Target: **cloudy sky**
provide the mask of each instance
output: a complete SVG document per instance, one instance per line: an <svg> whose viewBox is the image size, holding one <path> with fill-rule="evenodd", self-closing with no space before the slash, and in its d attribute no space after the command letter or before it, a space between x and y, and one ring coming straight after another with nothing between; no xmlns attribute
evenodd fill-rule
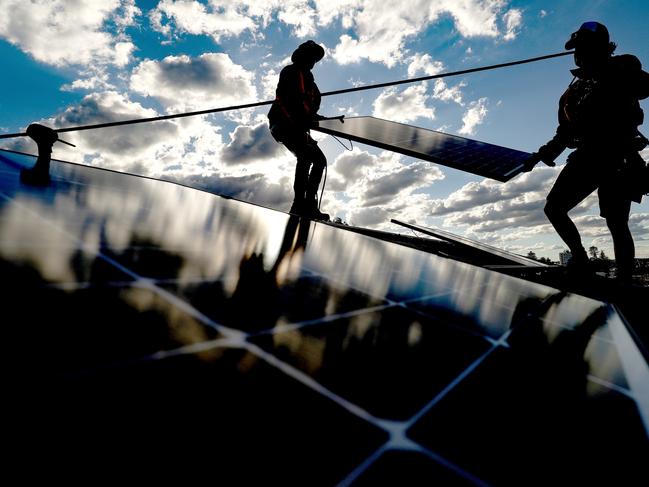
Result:
<svg viewBox="0 0 649 487"><path fill-rule="evenodd" d="M645 0L551 1L467 0L222 0L0 0L0 52L5 70L0 80L0 132L18 132L35 120L58 127L151 116L273 99L278 74L297 45L312 38L326 48L326 56L313 70L321 92L562 52L567 37L586 19L606 23L621 53L633 53L649 67L649 5ZM315 133L330 164L322 209L354 225L404 231L389 224L391 217L447 230L521 253L533 252L556 259L563 247L543 215L544 198L560 170L541 166L504 184L356 143L350 152L332 138ZM266 108L117 128L65 134L78 148L55 145L55 158L177 181L281 209L290 207L294 157L268 135ZM570 81L571 56L538 63L417 84L323 98L321 115L372 115L531 152L552 137L555 129L557 100ZM593 195L572 212L588 246L595 245L613 257L608 231L598 214L597 199ZM631 222L639 257L649 257L649 203L633 204ZM0 141L0 147L33 151L28 140Z"/></svg>

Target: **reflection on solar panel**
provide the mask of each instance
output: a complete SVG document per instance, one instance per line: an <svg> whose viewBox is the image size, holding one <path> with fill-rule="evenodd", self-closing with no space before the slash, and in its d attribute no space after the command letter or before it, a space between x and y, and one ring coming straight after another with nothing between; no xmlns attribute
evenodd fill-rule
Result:
<svg viewBox="0 0 649 487"><path fill-rule="evenodd" d="M3 437L14 452L24 445L30 469L51 479L84 477L83 468L132 476L134 470L150 479L180 472L184 478L207 474L218 484L255 485L508 485L553 484L558 477L570 484L626 485L645 474L649 447L646 427L649 423L649 369L614 306L598 301L323 224L165 182L53 161L51 186L42 189L19 184L18 168L33 164L33 158L0 151L0 260L5 364Z"/></svg>
<svg viewBox="0 0 649 487"><path fill-rule="evenodd" d="M315 130L429 161L503 182L507 181L522 171L524 160L529 157L529 153L426 129L371 117L353 117L345 119L344 124L337 120L323 120Z"/></svg>
<svg viewBox="0 0 649 487"><path fill-rule="evenodd" d="M548 267L546 264L488 245L470 239L437 229L431 229L417 225L411 224L394 219L391 222L440 239L445 240L485 252L509 261L512 263L522 265L528 267Z"/></svg>

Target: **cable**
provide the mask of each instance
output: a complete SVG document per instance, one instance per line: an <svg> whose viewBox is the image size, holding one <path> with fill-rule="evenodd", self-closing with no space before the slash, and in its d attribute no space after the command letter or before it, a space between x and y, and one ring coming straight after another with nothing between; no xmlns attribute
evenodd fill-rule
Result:
<svg viewBox="0 0 649 487"><path fill-rule="evenodd" d="M318 205L318 211L320 211L322 201L326 184L328 165L329 164L325 164L324 178L323 181L321 193L320 198Z"/></svg>
<svg viewBox="0 0 649 487"><path fill-rule="evenodd" d="M322 93L321 96L329 96L404 84L430 80L440 78L512 66L573 54L574 50L565 52L547 55L516 61L445 73L376 84L344 89ZM257 107L272 104L274 100L265 101L197 111L153 117L127 120L80 126L55 129L57 133L95 129L151 122L186 117ZM0 139L13 138L28 135L24 132L20 133L1 134Z"/></svg>
<svg viewBox="0 0 649 487"><path fill-rule="evenodd" d="M353 149L353 143L351 139L348 139L350 143L350 147L349 148L343 143L337 137L332 134L328 134L332 137L345 149L348 151L352 151Z"/></svg>

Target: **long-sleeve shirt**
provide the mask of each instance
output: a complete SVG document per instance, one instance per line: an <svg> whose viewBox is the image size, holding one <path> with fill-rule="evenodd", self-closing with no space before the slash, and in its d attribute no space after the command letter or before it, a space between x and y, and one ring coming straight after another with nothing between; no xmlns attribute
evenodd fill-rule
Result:
<svg viewBox="0 0 649 487"><path fill-rule="evenodd" d="M320 106L321 96L311 71L296 64L291 64L282 69L276 91L276 98L268 114L270 126L279 127L282 132L293 132L304 133L308 131Z"/></svg>

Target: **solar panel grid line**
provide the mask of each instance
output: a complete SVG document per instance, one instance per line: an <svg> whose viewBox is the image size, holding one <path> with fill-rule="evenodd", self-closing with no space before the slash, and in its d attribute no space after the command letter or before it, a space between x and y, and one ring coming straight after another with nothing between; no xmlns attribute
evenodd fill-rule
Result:
<svg viewBox="0 0 649 487"><path fill-rule="evenodd" d="M491 354L501 346L497 343L506 340L514 327L522 323L512 323L512 326L506 331L496 340L492 342L492 346L483 355L478 358L439 393L425 406L409 420L410 426L413 425L433 408L437 404L461 382L477 369L480 364ZM529 315L527 316L521 317L520 321L523 322L529 319ZM545 304L539 302L538 307L540 308Z"/></svg>
<svg viewBox="0 0 649 487"><path fill-rule="evenodd" d="M378 448L371 454L351 472L342 481L338 483L336 487L351 487L359 478L365 472L389 449L387 447L388 441Z"/></svg>
<svg viewBox="0 0 649 487"><path fill-rule="evenodd" d="M120 263L98 251L97 256L131 277L143 287L155 292L165 299L170 300L171 304L190 313L190 314L209 326L221 332L232 335L240 335L239 330L235 330L215 322L192 306L158 286L152 285L152 280L141 276ZM71 234L66 230L61 228L30 209L23 207L24 210L39 218L43 224L64 235L79 246L84 246L85 242L79 241L77 237ZM16 203L14 199L0 191L0 197L15 205L22 206L20 203Z"/></svg>
<svg viewBox="0 0 649 487"><path fill-rule="evenodd" d="M486 482L478 477L473 475L468 471L441 457L425 447L419 451L430 458L430 459L442 464L455 473L470 482L479 487L490 487L490 484Z"/></svg>
<svg viewBox="0 0 649 487"><path fill-rule="evenodd" d="M266 351L262 348L250 342L244 342L243 347L269 364L306 386L342 407L349 412L379 428L384 429L381 424L381 420L373 415L363 408L328 389L306 373L278 358L273 354Z"/></svg>
<svg viewBox="0 0 649 487"><path fill-rule="evenodd" d="M371 294L367 289L363 289L355 285L354 284L331 275L327 275L326 278L328 281L339 284L344 284L353 290L366 294L372 298L377 299L385 300L389 305L395 305L399 302L393 300L386 296L381 297L376 295ZM303 267L303 269L309 272L314 276L321 277L322 279L323 275L315 270L311 269L307 267Z"/></svg>
<svg viewBox="0 0 649 487"><path fill-rule="evenodd" d="M316 325L326 324L340 319L349 318L372 312L381 311L398 306L400 304L389 303L384 305L379 305L365 308L361 308L345 312L326 315L320 318L295 322L291 322L284 324L274 326L260 331L250 332L246 334L247 338L252 338L264 335L283 333L299 330Z"/></svg>
<svg viewBox="0 0 649 487"><path fill-rule="evenodd" d="M406 450L399 448L390 447L390 440L383 444L365 460L359 465L344 479L335 487L344 487L353 486L358 479L387 453L393 451L414 451L424 455L437 464L438 464L462 478L479 487L489 487L489 484L478 478L442 456L433 452L424 446L413 442L417 447Z"/></svg>
<svg viewBox="0 0 649 487"><path fill-rule="evenodd" d="M309 376L297 369L267 353L259 354L259 348L246 341L238 339L235 344L250 351L272 365L278 368L303 384L308 386L344 408L353 414L380 427L380 422L365 410L330 391ZM134 272L110 258L107 258L108 262L131 275L143 286L159 293L173 305L185 311L212 326L216 326L219 331L226 333L225 330L233 330L223 325L217 325L209 318L192 306L163 289L155 285L153 279L143 278ZM160 351L158 356L154 355L148 357L157 357L156 361L184 354L193 353L191 346L177 351ZM452 389L460 381L456 379L445 391ZM439 395L430 402L435 404L441 399ZM76 240L76 238L65 231L61 230L71 238ZM237 336L241 336L240 332L236 330ZM100 252L99 256L106 258ZM431 410L432 405L425 410ZM208 348L215 348L209 345ZM411 421L412 425L416 421ZM53 227L60 230L57 226Z"/></svg>
<svg viewBox="0 0 649 487"><path fill-rule="evenodd" d="M357 416L378 426L378 421L365 410L330 391L301 371L282 361L260 348L249 342L241 341L241 347L249 351L273 366L336 403ZM120 264L115 262L121 269L125 269L139 280L144 282L145 287L160 292L162 297L170 300L170 304L178 306L185 311L189 311L194 316L217 328L221 332L228 330L240 337L242 332L218 324L186 302L151 283L150 279L144 279ZM63 233L73 240L78 240L74 236L56 226L47 220L43 220L55 229ZM0 196L14 204L18 204L13 199L0 192ZM172 350L165 358L174 355ZM108 260L113 264L112 258Z"/></svg>
<svg viewBox="0 0 649 487"><path fill-rule="evenodd" d="M294 378L301 377L301 382L327 397L363 419L373 418L374 417L361 408L325 388L309 376L280 360L249 342L241 341L241 346ZM242 336L242 332L216 323L208 317L189 304L174 295L155 285L151 279L144 278L112 259L106 258L109 262L135 278L136 283L140 283L144 287L157 292L171 304L187 312L193 316L225 333L229 332L234 333L235 337ZM75 241L77 238L46 220L42 219L55 229L62 232ZM163 358L179 355L173 351L168 351L162 354ZM1 193L0 195L16 204L14 200ZM377 419L368 419L372 422L378 424ZM105 257L99 252L100 257Z"/></svg>
<svg viewBox="0 0 649 487"><path fill-rule="evenodd" d="M499 348L499 345L493 344L490 348L475 360L466 368L453 380L448 384L439 392L435 396L407 421L408 427L409 429L413 426L439 403L463 381L479 368L480 365L494 352Z"/></svg>
<svg viewBox="0 0 649 487"><path fill-rule="evenodd" d="M194 355L219 349L232 348L243 348L243 340L237 337L227 337L190 344L168 350L159 350L150 354L120 359L120 361L110 362L69 372L63 374L62 379L68 381L76 381L84 378L91 379L100 374L104 374L113 371L126 369L153 362L172 359L177 357Z"/></svg>
<svg viewBox="0 0 649 487"><path fill-rule="evenodd" d="M588 374L587 378L591 383L597 384L606 388L624 395L630 399L636 401L636 397L631 390L591 374Z"/></svg>
<svg viewBox="0 0 649 487"><path fill-rule="evenodd" d="M499 339L495 339L489 336L488 334L476 329L467 329L461 325L453 323L444 323L444 326L458 330L470 335L484 340L491 344L497 343ZM402 306L409 311L422 317L431 318L435 317L433 313L420 309L411 307L406 304L402 304L398 303L399 306Z"/></svg>
<svg viewBox="0 0 649 487"><path fill-rule="evenodd" d="M206 341L171 350L162 350L155 354L148 356L153 360L167 360L173 357L191 355L198 351L207 350L226 345L234 346L238 349L244 349L258 357L260 355L251 349L255 347L264 350L254 344L250 344L247 340L255 334L241 331L237 329L239 334L233 338L229 338L218 340ZM311 386L302 381L311 382L322 385L320 382L309 374L297 368L290 364L285 360L271 352L267 352L267 357L274 357L276 365L281 367L270 364L283 375L296 379L295 374L301 377L296 381L312 390L314 390ZM424 299L427 297L407 300L400 299L387 301L385 296L380 298L389 303L378 307L384 310L397 307L404 308L410 312L425 315L425 313L419 313L418 309L410 307L409 304L415 304L415 301ZM131 270L134 276L140 276L133 282L128 282L128 285L135 285L154 290L159 287L166 280L162 279L159 280L141 276L127 265L124 268ZM633 397L632 391L626 391L627 395L615 384L592 375L593 380L589 377L589 381L602 385L603 387L625 395L633 399L637 404L637 398ZM160 295L165 302L169 302L171 306L175 307L180 302L184 302L189 306L199 311L195 306L175 294L163 289L164 293L160 294L156 291L156 295ZM447 466L445 458L436 454L433 449L413 441L412 444L422 447L416 450L426 455L434 462ZM504 344L514 328L518 327L520 323L512 323L506 332L499 337L498 342L491 342L495 345L488 350L497 350ZM347 400L350 405L359 407L363 411L367 412L367 409L359 406L359 401L346 399L345 394L339 394L328 387L323 386L325 390L337 395L341 398ZM354 282L354 276L350 274L339 276L339 281L345 288L349 288ZM330 315L319 319L313 320L307 325L302 328L305 328L312 324L319 324L326 325L336 319ZM386 428L386 424L384 420L374 415L370 414L377 422L371 424L393 433L399 428L395 429ZM365 307L349 312L351 316L358 316L377 310L370 307ZM460 290L456 288L445 292L432 294L426 297L460 295ZM326 273L312 271L314 276L326 283L333 280ZM460 468L457 473L464 477L471 477L471 469L467 470ZM69 234L78 246L80 241L76 236L65 229L54 228L62 230ZM405 421L393 422L397 427L398 425L403 432L406 425ZM371 464L366 467L368 468L384 454L390 448L381 450L381 455L376 456ZM392 445L392 440L396 440L399 436L391 436L384 446L388 446ZM466 372L468 368L464 368L462 371L454 375L454 381L458 380L461 374ZM530 294L525 289L521 289L521 297ZM279 328L272 332L279 334L287 330ZM475 286L478 288L486 288L487 284L483 283ZM525 316L529 318L534 318L534 314L528 312ZM170 303L166 296L176 296ZM358 291L362 293L366 293L365 289L359 288ZM19 204L12 199L14 198L9 198L12 204ZM493 298L497 298L499 295L491 293ZM317 390L316 391L320 396L327 397ZM342 317L346 313L341 313L338 318ZM422 274L421 279L425 277L430 277ZM270 363L261 357L265 363ZM327 336L330 332L325 330ZM338 402L334 401L334 403L340 406ZM205 282L205 280L199 280L199 282ZM479 309L481 305L475 305ZM479 482L483 482L482 481L476 477ZM446 383L447 388L450 383ZM412 416L408 419L413 420ZM436 282L434 279L430 282ZM515 297L514 300L520 299ZM431 266L433 262L431 258ZM475 370L479 370L478 366ZM176 299L180 301L173 301Z"/></svg>
<svg viewBox="0 0 649 487"><path fill-rule="evenodd" d="M412 303L441 296L450 295L457 292L457 290L451 287L425 295L412 298L408 298L401 300L393 300L386 296L379 297L375 295L373 296L369 290L364 288L358 287L348 280L344 280L333 277L330 275L325 276L314 270L303 268L313 275L331 282L343 285L348 288L368 295L373 298L385 300L391 305L396 305ZM473 287L476 289L484 288L487 284L477 284Z"/></svg>

